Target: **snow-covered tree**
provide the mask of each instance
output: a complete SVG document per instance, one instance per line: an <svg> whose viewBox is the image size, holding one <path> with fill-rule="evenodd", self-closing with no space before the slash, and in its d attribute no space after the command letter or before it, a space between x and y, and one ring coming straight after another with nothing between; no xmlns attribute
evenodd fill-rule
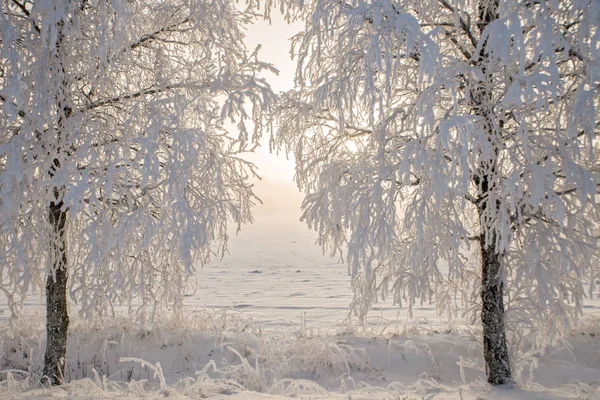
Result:
<svg viewBox="0 0 600 400"><path fill-rule="evenodd" d="M592 232L600 218L598 205L600 96L600 3L595 0L565 1L493 0L319 0L301 5L307 28L294 39L294 52L298 60L297 89L282 96L276 116L277 131L273 145L293 152L297 165L296 183L304 190L303 219L320 234L320 244L334 254L346 247L356 292L355 309L363 318L374 300L391 296L398 304L435 300L439 311L451 311L477 303L483 327L483 348L488 380L495 385L512 380L505 326L505 308L511 321L541 342L567 330L581 309L584 279L589 276L590 259L598 242Z"/></svg>
<svg viewBox="0 0 600 400"><path fill-rule="evenodd" d="M82 315L114 313L114 306L125 303L139 320L150 320L161 303L181 307L184 279L215 252L226 251L228 220L240 225L251 220L250 209L255 199L249 179L255 168L239 156L254 146L261 130L261 116L274 97L259 72L270 67L245 51L242 26L253 19L252 10L240 11L231 0L78 0L10 0L2 2L0 17L0 271L1 286L14 305L26 292L46 286L47 306L47 340L44 374L52 384L63 380L68 323L67 296L77 303ZM225 131L224 123L236 120L239 136L234 138ZM246 121L253 121L255 132L246 130Z"/></svg>

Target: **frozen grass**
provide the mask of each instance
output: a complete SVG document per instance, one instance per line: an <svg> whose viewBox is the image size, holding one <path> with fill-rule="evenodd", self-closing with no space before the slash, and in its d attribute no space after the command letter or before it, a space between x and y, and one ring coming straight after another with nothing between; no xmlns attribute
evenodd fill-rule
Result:
<svg viewBox="0 0 600 400"><path fill-rule="evenodd" d="M74 320L70 333L66 377L70 383L60 388L44 388L39 383L44 347L43 318L41 314L28 314L10 329L7 324L0 328L0 398L44 398L53 397L98 398L157 398L167 396L178 398L202 398L206 397L245 399L293 397L297 398L370 399L600 399L600 341L598 320L591 318L584 321L580 331L569 340L542 353L522 354L516 361L515 376L517 381L514 387L494 389L485 383L478 332L467 328L449 327L432 327L426 324L388 324L387 328L361 332L350 325L327 331L313 329L302 320L294 332L264 331L259 325L236 312L202 310L188 313L185 320L166 316L153 326L139 328L126 319L116 318L90 325L87 321Z"/></svg>

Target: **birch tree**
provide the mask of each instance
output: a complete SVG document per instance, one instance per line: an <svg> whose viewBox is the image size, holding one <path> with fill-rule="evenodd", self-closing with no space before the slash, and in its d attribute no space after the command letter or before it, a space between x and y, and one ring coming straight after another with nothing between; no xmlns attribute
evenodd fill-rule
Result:
<svg viewBox="0 0 600 400"><path fill-rule="evenodd" d="M14 308L25 293L45 286L47 303L47 341L44 368L45 379L54 384L64 381L69 299L75 302L81 315L113 315L115 305L125 304L133 316L142 321L151 320L162 303L181 308L184 280L214 252L225 253L228 221L240 224L251 221L250 209L255 199L249 179L256 171L240 156L254 146L261 132L261 116L273 99L268 84L257 75L268 66L244 49L242 25L251 22L251 10L239 11L230 0L180 0L158 1L116 0L9 0L2 2L0 17L0 278ZM229 135L224 128L226 120L236 121L238 136ZM248 131L246 123L251 120L255 131Z"/></svg>
<svg viewBox="0 0 600 400"><path fill-rule="evenodd" d="M600 5L597 1L427 0L317 1L301 8L306 30L294 38L293 50L298 62L296 77L298 89L281 96L276 115L277 132L272 146L293 152L296 160L296 181L305 194L302 219L319 233L320 244L334 255L346 247L356 295L353 308L363 319L374 300L390 297L411 309L414 302L435 301L439 311L462 312L476 302L483 329L482 342L488 381L494 385L510 382L513 378L507 342L505 310L520 329L530 331L537 347L568 331L579 313L584 292L584 277L592 276L590 258L598 244L592 233L599 220L598 195L599 171Z"/></svg>

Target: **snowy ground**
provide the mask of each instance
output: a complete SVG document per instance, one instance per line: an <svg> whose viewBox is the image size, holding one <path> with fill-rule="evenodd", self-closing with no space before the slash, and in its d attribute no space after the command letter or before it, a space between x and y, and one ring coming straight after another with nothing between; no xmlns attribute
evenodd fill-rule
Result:
<svg viewBox="0 0 600 400"><path fill-rule="evenodd" d="M479 333L474 327L451 324L436 315L433 306L415 308L416 320L408 321L405 313L389 304L380 305L373 313L367 331L357 329L346 320L351 293L346 266L321 254L314 237L297 219L297 199L270 199L257 214L257 221L230 240L230 255L223 260L216 260L199 272L199 289L186 297L187 311L184 320L163 319L153 330L137 330L126 320L104 321L93 326L73 321L70 337L67 376L71 383L59 388L41 388L38 384L44 348L43 301L34 295L27 301L28 317L12 330L5 323L0 332L0 399L69 398L200 398L247 400L252 399L278 399L288 396L305 399L564 399L600 399L600 324L596 318L590 318L587 328L566 342L542 354L519 354L515 374L518 387L494 389L485 384ZM588 316L600 316L600 302L586 302Z"/></svg>
<svg viewBox="0 0 600 400"><path fill-rule="evenodd" d="M64 387L47 389L38 385L43 355L43 316L31 313L13 339L5 331L0 352L5 371L0 386L0 398L32 399L43 398L159 398L167 396L177 398L251 399L292 397L312 399L598 399L600 376L599 328L595 328L594 335L578 335L562 345L531 357L522 356L514 375L520 383L518 387L493 389L484 383L479 336L474 330L438 330L429 325L404 325L399 332L355 331L349 328L319 333L304 326L291 333L274 330L261 330L259 326L228 311L198 311L189 313L184 321L163 319L163 325L151 331L135 330L125 321L107 321L94 327L75 322L70 337L66 378L72 382Z"/></svg>

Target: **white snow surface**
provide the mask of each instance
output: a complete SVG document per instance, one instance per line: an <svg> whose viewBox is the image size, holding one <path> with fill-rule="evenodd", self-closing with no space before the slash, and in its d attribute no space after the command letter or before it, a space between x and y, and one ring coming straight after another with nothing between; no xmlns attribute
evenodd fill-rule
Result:
<svg viewBox="0 0 600 400"><path fill-rule="evenodd" d="M73 318L70 331L67 370L69 383L61 387L43 388L38 383L43 359L44 337L43 299L34 294L26 301L26 316L10 329L4 320L0 334L0 358L1 362L0 399L80 398L85 399L123 398L201 398L242 400L295 398L306 399L500 399L600 399L600 302L594 299L586 303L586 321L580 330L567 341L541 353L515 355L515 387L492 388L485 382L479 329L457 321L450 321L436 315L434 304L415 307L415 319L408 321L405 311L386 303L378 304L364 330L347 320L347 307L352 295L346 265L323 255L315 242L315 235L297 221L297 197L277 199L270 196L257 211L255 223L230 240L229 255L222 260L215 260L198 272L198 288L186 296L187 309L183 320L164 315L155 325L140 329L125 318L91 323Z"/></svg>

